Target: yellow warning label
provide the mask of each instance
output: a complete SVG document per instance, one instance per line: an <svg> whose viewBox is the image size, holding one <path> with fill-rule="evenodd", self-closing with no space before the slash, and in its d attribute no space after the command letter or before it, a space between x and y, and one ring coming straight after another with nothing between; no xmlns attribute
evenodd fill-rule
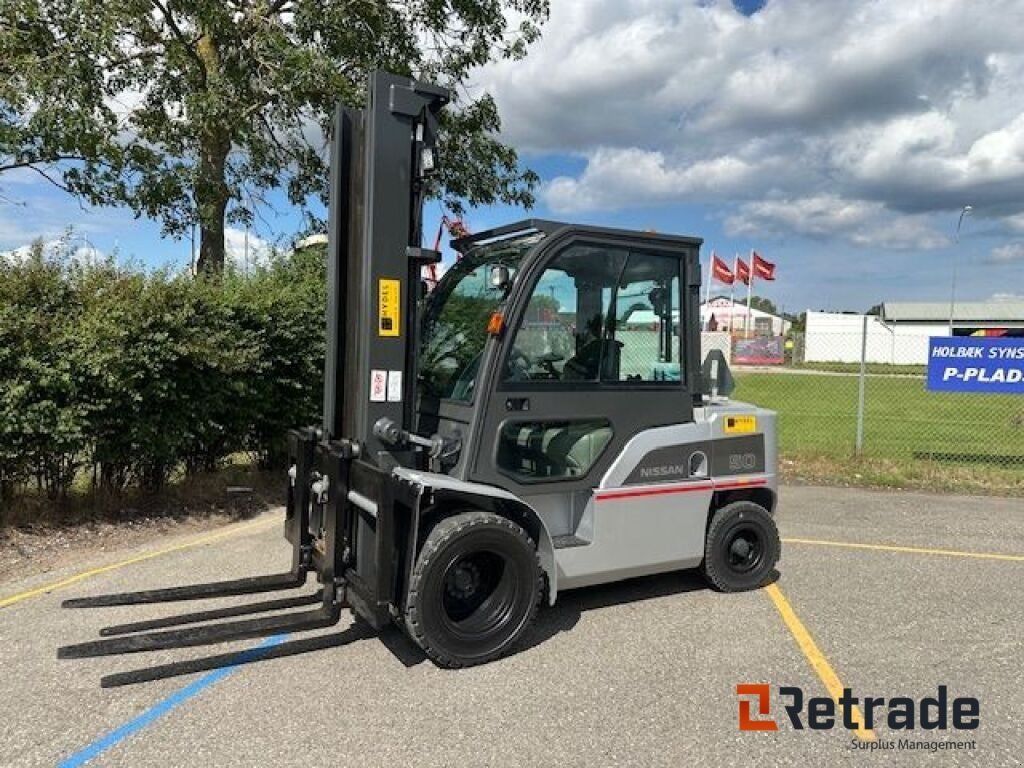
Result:
<svg viewBox="0 0 1024 768"><path fill-rule="evenodd" d="M400 291L400 281L396 279L380 279L378 294L378 335L382 337L400 337L400 314L401 310Z"/></svg>
<svg viewBox="0 0 1024 768"><path fill-rule="evenodd" d="M742 415L738 416L727 416L725 419L724 431L727 433L751 433L756 431L757 427L756 417L753 415Z"/></svg>

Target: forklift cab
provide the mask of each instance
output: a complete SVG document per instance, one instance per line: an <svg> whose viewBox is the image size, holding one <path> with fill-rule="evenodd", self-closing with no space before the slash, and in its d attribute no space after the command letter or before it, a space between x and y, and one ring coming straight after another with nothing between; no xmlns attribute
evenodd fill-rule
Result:
<svg viewBox="0 0 1024 768"><path fill-rule="evenodd" d="M630 438L649 428L692 421L699 339L680 331L700 325L686 320L697 313L699 239L530 220L453 242L462 255L429 297L423 312L419 381L419 432L458 440L463 447L449 474L459 479L501 487L528 501L548 519L561 519L560 533L571 532L586 500Z"/></svg>

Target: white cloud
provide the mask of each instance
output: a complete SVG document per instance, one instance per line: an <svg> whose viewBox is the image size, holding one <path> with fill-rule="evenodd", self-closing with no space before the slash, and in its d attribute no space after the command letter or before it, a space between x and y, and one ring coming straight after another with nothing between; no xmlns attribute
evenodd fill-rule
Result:
<svg viewBox="0 0 1024 768"><path fill-rule="evenodd" d="M949 239L931 229L923 216L894 215L887 212L882 203L860 200L848 200L835 196L823 195L809 198L749 202L741 205L737 213L726 218L725 229L731 235L764 235L781 237L790 232L813 238L841 237L856 245L900 249L929 249L949 245Z"/></svg>
<svg viewBox="0 0 1024 768"><path fill-rule="evenodd" d="M719 195L740 189L753 178L755 169L743 159L727 155L698 162L686 167L671 166L661 152L652 152L634 148L621 149L607 148L598 150L589 156L587 167L579 179L564 176L553 179L543 191L546 202L558 213L620 207L625 204L640 205L669 200L696 193Z"/></svg>
<svg viewBox="0 0 1024 768"><path fill-rule="evenodd" d="M988 260L993 263L1001 263L1024 262L1024 242L1014 242L1005 245L999 246L993 249Z"/></svg>
<svg viewBox="0 0 1024 768"><path fill-rule="evenodd" d="M41 237L46 242L60 240L70 232L73 238L87 239L91 242L101 236L118 233L135 225L135 220L131 212L121 208L107 208L89 207L50 186L47 182L37 180L34 184L25 183L24 188L8 194L9 201L0 200L0 250L12 250ZM0 180L6 185L9 174L5 172Z"/></svg>
<svg viewBox="0 0 1024 768"><path fill-rule="evenodd" d="M1017 215L1007 216L1003 221L1010 230L1016 233L1024 233L1024 213L1016 214Z"/></svg>
<svg viewBox="0 0 1024 768"><path fill-rule="evenodd" d="M44 258L64 258L75 263L86 264L104 261L108 257L103 251L97 248L85 238L76 236L68 238L57 238L43 241L41 251ZM30 244L26 244L0 252L0 260L18 263L23 263L31 257L34 246Z"/></svg>
<svg viewBox="0 0 1024 768"><path fill-rule="evenodd" d="M1019 87L1024 78L1024 2L1009 0L981 4L963 0L910 3L774 0L748 19L726 1L682 4L675 0L559 0L541 39L522 62L499 62L480 73L479 87L496 95L507 139L526 150L574 154L587 160L582 172L552 180L543 191L545 201L557 212L619 208L656 202L722 202L831 201L812 223L792 222L790 231L826 236L834 232L862 244L896 243L898 247L937 246L945 237L929 230L925 219L898 214L949 213L970 202L977 218L1024 229L1024 117ZM740 207L737 224L752 232L759 221L780 228L779 211Z"/></svg>
<svg viewBox="0 0 1024 768"><path fill-rule="evenodd" d="M10 250L0 251L0 260L12 263L23 263L30 258L32 251L32 247L27 244ZM43 254L48 252L44 244Z"/></svg>
<svg viewBox="0 0 1024 768"><path fill-rule="evenodd" d="M1009 302L1024 301L1024 294L1007 293L1003 292L999 292L993 294L990 298L991 301L1000 302Z"/></svg>
<svg viewBox="0 0 1024 768"><path fill-rule="evenodd" d="M228 227L225 230L225 248L227 260L234 264L236 268L243 270L258 266L265 266L271 258L272 250L270 243L249 231Z"/></svg>

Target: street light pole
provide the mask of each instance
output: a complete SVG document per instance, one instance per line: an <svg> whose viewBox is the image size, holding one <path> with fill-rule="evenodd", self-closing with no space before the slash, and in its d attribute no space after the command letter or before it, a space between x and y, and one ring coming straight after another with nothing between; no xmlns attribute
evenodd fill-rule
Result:
<svg viewBox="0 0 1024 768"><path fill-rule="evenodd" d="M956 288L959 246L959 237L962 224L964 217L973 210L972 206L966 204L962 209L959 216L954 238L954 250L952 264L952 273L950 303L949 316L948 335L953 337L954 310L955 308Z"/></svg>

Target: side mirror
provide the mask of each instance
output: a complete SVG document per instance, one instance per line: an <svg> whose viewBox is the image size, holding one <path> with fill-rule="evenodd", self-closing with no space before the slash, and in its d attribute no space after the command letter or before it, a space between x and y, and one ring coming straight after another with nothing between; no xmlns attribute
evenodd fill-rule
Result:
<svg viewBox="0 0 1024 768"><path fill-rule="evenodd" d="M503 265L496 265L491 267L489 279L491 288L496 290L505 291L509 284L510 280L510 273L508 267Z"/></svg>

